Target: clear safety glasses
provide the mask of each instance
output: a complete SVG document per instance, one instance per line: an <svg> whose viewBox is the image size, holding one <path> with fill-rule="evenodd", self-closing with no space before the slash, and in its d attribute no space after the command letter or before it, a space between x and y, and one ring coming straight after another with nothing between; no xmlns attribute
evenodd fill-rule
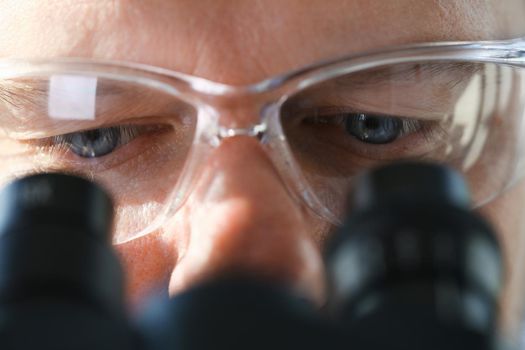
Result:
<svg viewBox="0 0 525 350"><path fill-rule="evenodd" d="M4 182L29 173L59 171L83 175L104 185L113 194L117 213L113 237L116 245L156 230L181 207L208 156L224 139L244 135L258 138L293 196L332 224L339 224L346 194L356 174L371 167L402 159L421 159L446 163L461 171L469 182L476 206L482 205L513 184L524 173L525 109L525 39L507 41L421 44L343 58L307 67L248 86L230 86L155 67L129 63L72 59L42 61L5 59L0 61L0 179Z"/></svg>

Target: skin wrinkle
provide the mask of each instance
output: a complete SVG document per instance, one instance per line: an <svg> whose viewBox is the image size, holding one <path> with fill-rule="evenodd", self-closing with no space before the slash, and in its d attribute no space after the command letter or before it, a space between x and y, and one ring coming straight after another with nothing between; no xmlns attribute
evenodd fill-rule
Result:
<svg viewBox="0 0 525 350"><path fill-rule="evenodd" d="M238 82L248 83L243 72L249 70L254 71L249 59L241 62L237 59L239 52L252 52L249 57L259 57L260 62L268 62L266 71L257 73L257 81L267 76L269 71L272 75L285 71L275 65L290 67L290 63L295 66L308 64L323 58L349 53L353 50L361 50L371 49L370 44L381 45L381 43L398 44L412 41L438 40L446 37L447 33L443 33L443 28L450 27L456 31L454 37L463 38L472 37L473 31L466 28L455 28L455 24L448 25L437 23L438 31L425 24L425 16L419 16L413 20L423 29L416 34L420 39L414 39L414 32L405 32L403 23L385 23L380 14L381 1L375 7L361 0L347 4L348 12L364 12L364 8L372 7L370 11L377 14L379 24L374 28L365 21L350 21L345 24L346 30L337 31L330 21L322 20L331 17L330 9L322 2L311 1L312 9L320 13L313 22L308 17L282 14L284 25L280 24L268 28L268 40L261 42L261 47L245 47L248 42L238 28L249 28L253 26L242 25L242 16L235 16L231 23L222 23L220 19L229 16L234 6L230 6L224 17L213 16L213 5L208 10L199 8L193 12L201 11L205 16L204 21L200 21L203 15L197 16L180 9L176 2L165 5L157 1L162 8L160 18L151 26L149 22L154 15L146 9L155 7L143 4L138 11L126 10L113 15L106 5L98 9L95 5L103 2L95 2L81 14L72 11L81 11L78 7L57 6L52 15L43 16L45 21L62 23L61 18L77 18L79 22L94 22L89 28L98 28L94 33L70 24L61 28L38 25L44 20L36 20L37 12L39 17L47 11L29 11L34 16L27 16L22 23L30 23L18 28L19 40L7 44L8 51L17 52L17 56L23 56L27 49L23 44L24 40L32 31L42 33L42 37L54 37L53 46L59 46L52 50L45 47L38 47L33 51L34 45L31 45L31 57L38 51L42 55L109 57L134 61L142 61L137 55L144 55L148 57L148 63L175 69L205 77L206 72L213 71L218 81L233 83L231 76ZM365 31L370 33L370 40L352 38L352 43L348 49L324 43L326 54L320 57L316 51L282 44L280 47L288 47L285 62L274 63L280 55L260 50L270 44L269 39L279 37L278 33L284 30L290 32L291 27L298 28L297 37L312 37L312 28L333 39L334 43L344 41L348 32ZM188 37L181 46L176 38L156 46L154 50L147 49L152 45L147 34L162 37L163 31L177 31L181 38ZM211 36L206 38L205 33L213 33L219 25L227 48ZM8 56L4 49L10 37L4 38L0 35L0 56ZM188 25L177 25L178 17L200 19ZM410 2L411 7L422 9L432 17L431 5L427 11L424 4L418 5ZM0 33L5 33L2 26L10 26L14 19L5 17L5 24L0 24ZM177 51L176 59L168 64L166 58ZM221 72L229 72L229 80L221 79ZM209 57L208 62L197 65L201 57ZM395 16L401 11L389 8ZM152 29L148 31L139 30L145 26ZM230 67L230 62L235 62L235 68ZM46 6L47 2L41 2L39 6ZM167 16L171 10L175 16ZM334 28L329 32L322 28ZM96 16L97 9L103 14ZM30 7L27 2L22 2L26 7ZM48 43L43 38L39 43ZM196 46L207 47L207 49L200 49ZM320 45L314 41L311 45ZM142 46L146 50L137 50ZM193 56L197 59L185 59Z"/></svg>
<svg viewBox="0 0 525 350"><path fill-rule="evenodd" d="M483 36L485 36L495 31L495 23L496 21L494 17L488 16L485 14L493 14L494 12L490 5L490 1L486 0L457 0L453 1L445 0L437 0L437 4L439 9L438 14L444 22L449 18L454 18L454 14L459 13L466 13L460 20L462 21L456 20L454 24L458 26L468 26L472 28Z"/></svg>
<svg viewBox="0 0 525 350"><path fill-rule="evenodd" d="M193 1L189 0L83 0L0 0L0 57L89 57L140 62L197 75L212 80L236 85L252 83L324 59L405 43L441 40L493 39L524 34L522 21L511 20L518 12L500 10L493 12L489 1L467 0L402 0L390 1L350 0L345 2L316 0L262 1L257 2L214 0ZM162 230L118 248L128 273L128 296L132 303L139 302L152 286L170 286L172 295L202 280L236 267L256 270L276 279L288 279L315 294L321 294L316 273L317 253L312 244L321 250L328 231L327 224L310 215L290 200L275 170L258 144L241 137L221 146L203 167L187 203ZM517 189L505 196L506 205L495 202L485 209L503 226L523 224L521 217L511 220L505 219L511 206L519 213L519 193ZM515 325L522 304L520 270L515 268L512 285L517 287L508 296L506 308L514 313L503 322ZM227 173L221 191L216 191L211 202L207 196L214 183L202 174ZM514 245L510 234L502 237L522 262L522 246ZM507 4L523 7L523 0L508 0ZM288 220L280 235L274 234L283 224L283 217ZM494 17L500 13L505 20L494 24ZM308 240L305 227L312 239ZM495 0L493 6L503 2ZM292 213L288 218L282 213Z"/></svg>

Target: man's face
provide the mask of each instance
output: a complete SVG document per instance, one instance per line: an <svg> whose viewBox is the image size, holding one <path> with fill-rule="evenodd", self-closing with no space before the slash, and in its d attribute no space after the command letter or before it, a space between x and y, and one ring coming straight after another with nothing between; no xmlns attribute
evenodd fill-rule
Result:
<svg viewBox="0 0 525 350"><path fill-rule="evenodd" d="M62 0L0 0L0 57L79 57L131 61L162 67L233 85L249 84L323 59L401 44L434 41L492 39L515 37L525 34L525 25L521 24L525 6L521 0L490 1L477 0L451 1L429 0L268 1L102 0L84 1ZM323 272L320 253L330 230L329 225L311 214L291 198L274 166L256 139L241 136L227 140L211 154L198 177L187 201L161 230L117 247L127 272L129 298L136 303L152 288L163 287L172 295L201 281L231 271L248 272L291 287L321 303L324 295ZM497 225L510 263L520 264L525 246L520 211L524 197L518 187L482 209ZM505 301L506 319L512 320L519 316L518 302L522 281L520 269L510 269L507 283L509 287Z"/></svg>

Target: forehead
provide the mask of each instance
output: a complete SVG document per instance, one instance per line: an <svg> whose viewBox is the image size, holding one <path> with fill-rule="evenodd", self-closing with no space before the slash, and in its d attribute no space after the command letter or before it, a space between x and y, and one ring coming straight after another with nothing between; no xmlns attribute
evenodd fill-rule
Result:
<svg viewBox="0 0 525 350"><path fill-rule="evenodd" d="M490 0L394 0L350 0L346 1L304 0L237 0L199 0L0 0L0 57L88 57L132 61L159 66L231 84L247 84L326 58L399 44L427 41L492 38L507 35L500 23L508 23L503 6L496 7ZM494 3L517 3L521 0L506 0Z"/></svg>

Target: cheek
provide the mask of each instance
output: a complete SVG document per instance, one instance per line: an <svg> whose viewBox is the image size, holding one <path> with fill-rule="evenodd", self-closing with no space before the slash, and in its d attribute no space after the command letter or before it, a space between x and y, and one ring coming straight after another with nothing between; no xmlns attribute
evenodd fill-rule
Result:
<svg viewBox="0 0 525 350"><path fill-rule="evenodd" d="M493 226L497 234L504 253L504 257L506 268L510 270L514 269L516 260L520 255L525 246L525 231L523 226L524 222L523 210L525 203L525 182L523 181L480 209L479 211Z"/></svg>
<svg viewBox="0 0 525 350"><path fill-rule="evenodd" d="M132 309L137 307L143 300L151 294L159 292L167 295L166 289L173 264L176 260L174 251L167 248L169 248L161 238L160 232L154 232L150 234L120 245L115 246L115 250L120 258L125 274L126 292L126 297L128 304Z"/></svg>
<svg viewBox="0 0 525 350"><path fill-rule="evenodd" d="M525 203L525 181L521 181L518 185L512 188L495 200L480 209L480 213L486 217L492 224L497 233L504 255L505 275L503 295L501 301L501 321L504 331L508 332L512 335L517 335L519 324L521 320L525 289L525 273L522 272L525 265L525 217L524 213Z"/></svg>
<svg viewBox="0 0 525 350"><path fill-rule="evenodd" d="M309 231L308 233L315 243L321 254L324 254L325 250L331 239L337 232L338 227L332 225L326 221L319 218L313 214L309 213L304 216L307 223L306 227L308 227Z"/></svg>

